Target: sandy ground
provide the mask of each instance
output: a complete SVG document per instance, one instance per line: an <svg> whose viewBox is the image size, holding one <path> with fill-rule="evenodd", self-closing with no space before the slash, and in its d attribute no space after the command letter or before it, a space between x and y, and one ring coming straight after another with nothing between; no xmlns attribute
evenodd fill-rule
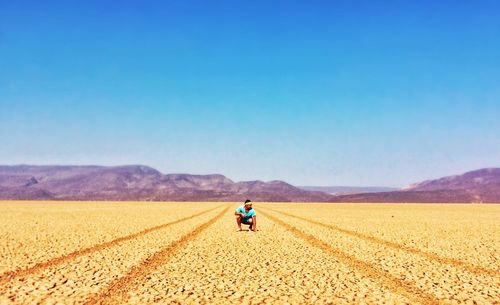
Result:
<svg viewBox="0 0 500 305"><path fill-rule="evenodd" d="M132 304L165 303L191 304L206 303L259 304L263 303L282 304L500 304L500 205L312 204L287 204L255 203L259 232L237 232L233 212L237 205L224 203L69 202L0 202L0 304Z"/></svg>

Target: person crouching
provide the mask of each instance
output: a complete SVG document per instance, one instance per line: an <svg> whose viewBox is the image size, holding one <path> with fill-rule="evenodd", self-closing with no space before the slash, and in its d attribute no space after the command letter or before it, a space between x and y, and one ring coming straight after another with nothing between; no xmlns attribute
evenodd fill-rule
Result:
<svg viewBox="0 0 500 305"><path fill-rule="evenodd" d="M242 231L242 227L241 226L242 224L249 225L249 229L252 231L256 232L257 230L256 225L256 213L254 209L252 207L252 203L251 201L247 199L243 205L237 208L235 212L236 220L238 227L238 231Z"/></svg>

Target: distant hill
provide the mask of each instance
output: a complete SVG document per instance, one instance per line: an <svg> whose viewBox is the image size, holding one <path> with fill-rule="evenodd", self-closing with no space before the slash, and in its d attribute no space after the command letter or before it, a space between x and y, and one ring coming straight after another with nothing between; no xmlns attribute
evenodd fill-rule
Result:
<svg viewBox="0 0 500 305"><path fill-rule="evenodd" d="M300 188L305 190L314 191L319 191L329 193L335 195L357 194L360 193L373 193L386 192L398 190L398 188L388 187L365 187L343 186L297 186Z"/></svg>
<svg viewBox="0 0 500 305"><path fill-rule="evenodd" d="M316 201L320 202L331 201L333 197L327 193L303 190L282 181L249 181L235 182L222 175L163 174L152 168L140 165L118 166L114 167L94 166L40 166L21 165L17 166L0 166L0 199L53 200L122 200L167 201L242 201L248 198L257 201L298 201L309 202Z"/></svg>
<svg viewBox="0 0 500 305"><path fill-rule="evenodd" d="M500 191L500 168L486 168L465 173L461 175L450 176L432 180L428 180L410 185L406 190L419 191L431 191L447 189L448 190L467 190L479 192L480 191L491 191L496 190Z"/></svg>
<svg viewBox="0 0 500 305"><path fill-rule="evenodd" d="M339 202L404 202L469 203L500 203L500 168L487 168L468 172L461 175L451 176L433 180L429 180L413 184L403 190L397 191L377 193L366 193L336 196L334 201Z"/></svg>
<svg viewBox="0 0 500 305"><path fill-rule="evenodd" d="M135 165L108 167L100 166L41 166L20 165L16 166L0 166L0 199L7 200L122 200L149 201L233 201L238 202L250 198L255 201L308 202L446 202L454 203L489 202L500 202L500 168L491 168L478 170L459 175L416 183L402 190L392 190L386 191L382 188L322 187L296 187L282 181L249 181L235 182L222 175L163 174L151 167ZM332 195L333 192L348 192L351 194L342 194Z"/></svg>

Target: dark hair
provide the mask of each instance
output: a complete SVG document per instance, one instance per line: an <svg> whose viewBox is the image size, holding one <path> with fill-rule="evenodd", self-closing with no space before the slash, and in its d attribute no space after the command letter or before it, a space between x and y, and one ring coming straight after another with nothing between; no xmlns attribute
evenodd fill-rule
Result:
<svg viewBox="0 0 500 305"><path fill-rule="evenodd" d="M246 204L247 203L251 202L251 200L247 199L246 199L244 203Z"/></svg>

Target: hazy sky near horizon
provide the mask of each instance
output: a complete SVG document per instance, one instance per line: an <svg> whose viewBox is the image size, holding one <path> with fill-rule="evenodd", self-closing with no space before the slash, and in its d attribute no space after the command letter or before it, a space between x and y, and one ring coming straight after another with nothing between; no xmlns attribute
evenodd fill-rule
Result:
<svg viewBox="0 0 500 305"><path fill-rule="evenodd" d="M402 186L418 181L485 167L500 166L500 1L190 1L26 1L2 0L0 6L0 164L98 164L103 165L146 164L166 173L180 172L198 174L221 173L235 180L283 180L300 185L367 185Z"/></svg>

